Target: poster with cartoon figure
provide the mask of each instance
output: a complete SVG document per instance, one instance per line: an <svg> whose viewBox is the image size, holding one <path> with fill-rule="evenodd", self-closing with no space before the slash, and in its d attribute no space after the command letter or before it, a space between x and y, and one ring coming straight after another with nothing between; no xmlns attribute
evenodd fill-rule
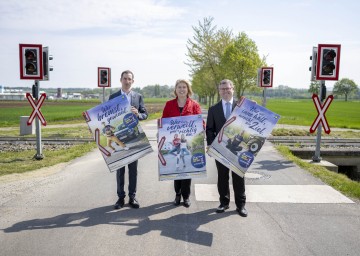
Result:
<svg viewBox="0 0 360 256"><path fill-rule="evenodd" d="M206 177L206 168L205 151L204 138L205 134L203 124L203 120L202 115L189 115L191 116L186 116L158 119L158 152L159 180L173 180L197 178L202 178Z"/></svg>
<svg viewBox="0 0 360 256"><path fill-rule="evenodd" d="M84 112L83 115L98 147L103 156L108 167L111 172L140 158L153 151L149 142L139 123L138 117L130 111L131 107L127 99L123 94L119 96Z"/></svg>
<svg viewBox="0 0 360 256"><path fill-rule="evenodd" d="M280 117L278 114L274 113L250 100L242 98L239 102L215 139L209 148L207 153L214 158L240 176L243 177L263 145L266 139L270 134Z"/></svg>

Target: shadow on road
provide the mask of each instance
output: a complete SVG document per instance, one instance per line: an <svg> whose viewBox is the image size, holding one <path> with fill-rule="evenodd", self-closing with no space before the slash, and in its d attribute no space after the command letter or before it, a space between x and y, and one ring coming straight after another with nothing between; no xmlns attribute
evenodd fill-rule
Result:
<svg viewBox="0 0 360 256"><path fill-rule="evenodd" d="M260 165L252 168L255 169L271 171L278 171L284 169L290 168L294 166L293 162L289 161L284 161L278 160L274 161L267 160L263 161L257 161L256 164Z"/></svg>
<svg viewBox="0 0 360 256"><path fill-rule="evenodd" d="M128 226L132 228L125 233L129 236L142 235L157 230L161 231L161 235L172 238L176 240L180 240L207 246L211 246L213 239L213 233L197 230L200 226L215 220L229 216L228 212L221 214L216 214L213 209L187 214L183 213L164 219L159 219L151 220L149 216L159 214L175 208L172 203L161 203L138 209L124 208L120 210L113 210L113 206L107 206L96 208L81 212L63 214L49 218L28 220L16 223L14 225L3 230L6 233L18 232L31 230L63 228L72 227L89 227L103 224ZM138 223L134 223L134 220L138 220Z"/></svg>

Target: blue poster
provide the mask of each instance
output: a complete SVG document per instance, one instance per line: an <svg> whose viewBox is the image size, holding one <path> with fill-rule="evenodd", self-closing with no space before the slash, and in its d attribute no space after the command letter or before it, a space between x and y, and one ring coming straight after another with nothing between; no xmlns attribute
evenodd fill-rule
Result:
<svg viewBox="0 0 360 256"><path fill-rule="evenodd" d="M119 96L82 113L98 147L103 156L108 167L111 172L140 158L153 151L147 138L139 123L137 116L130 111L131 107L127 99L123 94Z"/></svg>
<svg viewBox="0 0 360 256"><path fill-rule="evenodd" d="M240 176L243 177L263 145L278 121L280 116L246 98L242 98L239 102L215 139L209 148L207 153L214 158Z"/></svg>
<svg viewBox="0 0 360 256"><path fill-rule="evenodd" d="M204 140L205 136L203 120L202 115L193 115L189 116L186 116L158 119L158 152L159 180L173 180L197 178L202 178L206 177L206 171L205 148Z"/></svg>

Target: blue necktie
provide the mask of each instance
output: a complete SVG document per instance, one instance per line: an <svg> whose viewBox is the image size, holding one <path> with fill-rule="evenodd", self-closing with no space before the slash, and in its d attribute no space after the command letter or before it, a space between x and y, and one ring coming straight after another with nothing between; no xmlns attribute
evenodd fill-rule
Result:
<svg viewBox="0 0 360 256"><path fill-rule="evenodd" d="M226 107L225 118L228 119L231 114L231 106L230 102L226 102Z"/></svg>

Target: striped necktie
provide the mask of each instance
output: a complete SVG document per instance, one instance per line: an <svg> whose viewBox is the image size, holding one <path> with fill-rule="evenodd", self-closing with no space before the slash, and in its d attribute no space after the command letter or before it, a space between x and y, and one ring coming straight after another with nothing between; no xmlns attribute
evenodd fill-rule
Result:
<svg viewBox="0 0 360 256"><path fill-rule="evenodd" d="M226 102L226 107L225 118L228 119L231 114L231 106L230 102Z"/></svg>

